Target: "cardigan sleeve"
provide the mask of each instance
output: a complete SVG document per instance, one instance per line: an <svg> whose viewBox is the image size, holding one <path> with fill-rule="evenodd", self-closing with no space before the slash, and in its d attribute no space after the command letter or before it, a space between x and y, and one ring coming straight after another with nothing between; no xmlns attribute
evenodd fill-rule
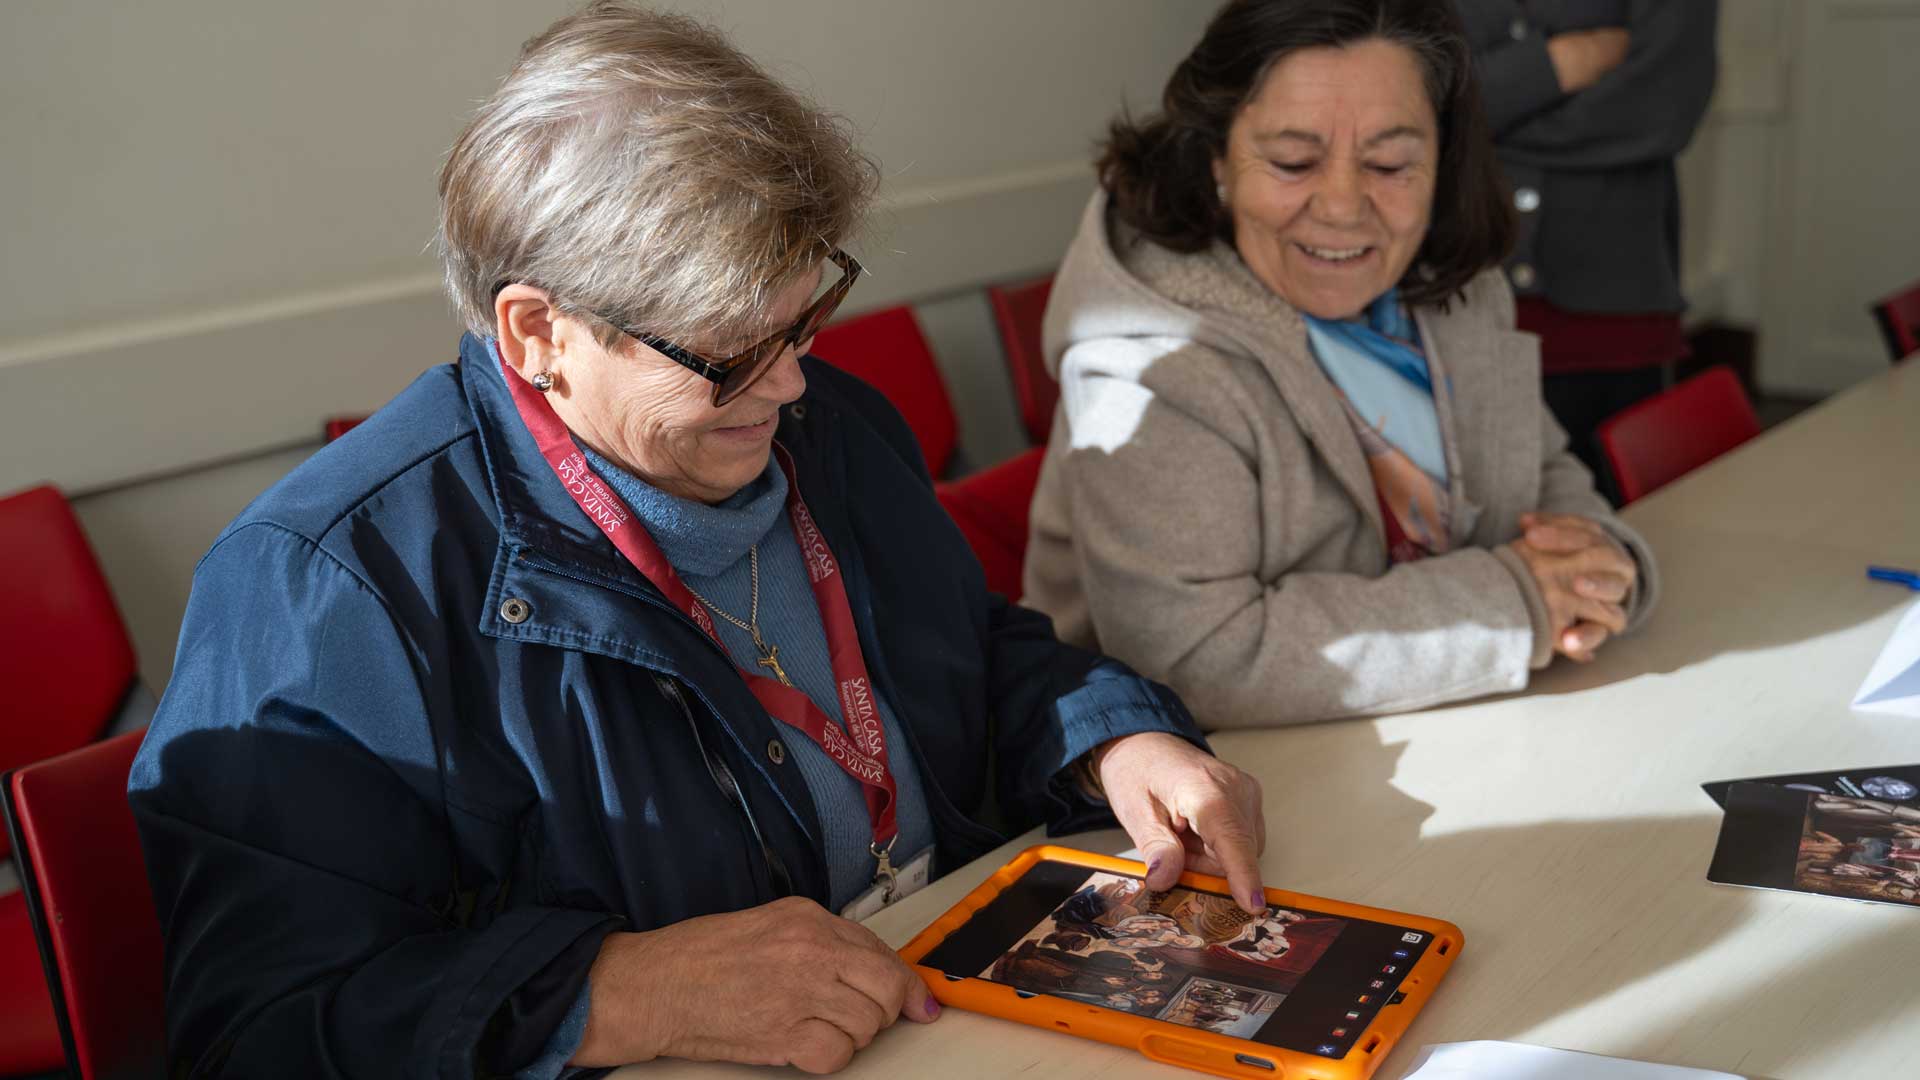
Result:
<svg viewBox="0 0 1920 1080"><path fill-rule="evenodd" d="M1501 44L1475 53L1475 66L1480 79L1489 126L1497 141L1506 130L1562 100L1564 96L1546 46L1546 37L1534 36L1523 40Z"/></svg>
<svg viewBox="0 0 1920 1080"><path fill-rule="evenodd" d="M1631 37L1628 58L1592 86L1497 132L1502 156L1525 165L1564 170L1594 170L1623 167L1672 158L1685 148L1706 112L1714 86L1717 68L1716 39L1718 0L1641 0L1632 5L1628 30Z"/></svg>

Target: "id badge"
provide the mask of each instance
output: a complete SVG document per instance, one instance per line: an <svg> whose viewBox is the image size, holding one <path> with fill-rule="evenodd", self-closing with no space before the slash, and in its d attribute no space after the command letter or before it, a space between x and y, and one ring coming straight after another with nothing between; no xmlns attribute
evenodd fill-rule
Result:
<svg viewBox="0 0 1920 1080"><path fill-rule="evenodd" d="M863 892L841 910L841 916L853 921L863 921L895 902L915 893L929 882L934 848L930 845L907 862L898 867L892 900L887 900L884 886L876 884Z"/></svg>

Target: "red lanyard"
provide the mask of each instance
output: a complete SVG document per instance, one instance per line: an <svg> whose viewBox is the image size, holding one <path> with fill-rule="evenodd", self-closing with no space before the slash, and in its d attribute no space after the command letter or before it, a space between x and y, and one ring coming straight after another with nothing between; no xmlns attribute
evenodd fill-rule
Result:
<svg viewBox="0 0 1920 1080"><path fill-rule="evenodd" d="M784 447L774 444L775 457L788 480L787 513L809 573L814 596L828 640L832 668L847 726L845 731L802 691L735 665L758 701L775 718L805 734L862 786L873 831L875 856L889 849L896 834L896 784L889 767L886 740L838 564L801 497L793 463ZM501 361L501 369L521 417L541 452L575 502L634 566L726 652L706 608L683 583L658 546L622 501L593 471L551 405Z"/></svg>

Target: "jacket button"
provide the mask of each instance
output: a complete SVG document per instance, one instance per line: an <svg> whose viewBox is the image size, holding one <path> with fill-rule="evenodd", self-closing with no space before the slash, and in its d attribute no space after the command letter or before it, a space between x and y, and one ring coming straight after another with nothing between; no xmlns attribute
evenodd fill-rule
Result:
<svg viewBox="0 0 1920 1080"><path fill-rule="evenodd" d="M774 738L767 743L766 752L768 759L776 766L783 764L787 755L785 747L780 739Z"/></svg>
<svg viewBox="0 0 1920 1080"><path fill-rule="evenodd" d="M1510 275L1511 282L1516 288L1523 289L1529 288L1536 282L1536 273L1530 265L1524 263L1515 265L1511 270Z"/></svg>
<svg viewBox="0 0 1920 1080"><path fill-rule="evenodd" d="M795 402L788 407L788 414L796 421L804 420L807 412L807 409L804 403Z"/></svg>
<svg viewBox="0 0 1920 1080"><path fill-rule="evenodd" d="M508 623L517 625L526 621L531 615L531 605L525 600L515 597L511 597L504 600L499 609L500 617Z"/></svg>
<svg viewBox="0 0 1920 1080"><path fill-rule="evenodd" d="M1514 205L1520 212L1529 213L1536 211L1541 203L1541 195L1537 189L1530 187L1521 187L1514 192Z"/></svg>
<svg viewBox="0 0 1920 1080"><path fill-rule="evenodd" d="M1510 37L1515 41L1524 41L1529 34L1529 26L1526 20L1522 18L1514 18L1510 24L1509 29Z"/></svg>

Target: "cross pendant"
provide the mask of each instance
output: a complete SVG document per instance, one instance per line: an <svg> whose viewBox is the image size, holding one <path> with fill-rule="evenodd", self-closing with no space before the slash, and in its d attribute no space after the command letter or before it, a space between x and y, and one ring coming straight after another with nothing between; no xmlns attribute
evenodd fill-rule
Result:
<svg viewBox="0 0 1920 1080"><path fill-rule="evenodd" d="M785 686L792 687L792 683L779 661L777 645L760 644L761 657L757 661L757 665L771 670L773 676Z"/></svg>

